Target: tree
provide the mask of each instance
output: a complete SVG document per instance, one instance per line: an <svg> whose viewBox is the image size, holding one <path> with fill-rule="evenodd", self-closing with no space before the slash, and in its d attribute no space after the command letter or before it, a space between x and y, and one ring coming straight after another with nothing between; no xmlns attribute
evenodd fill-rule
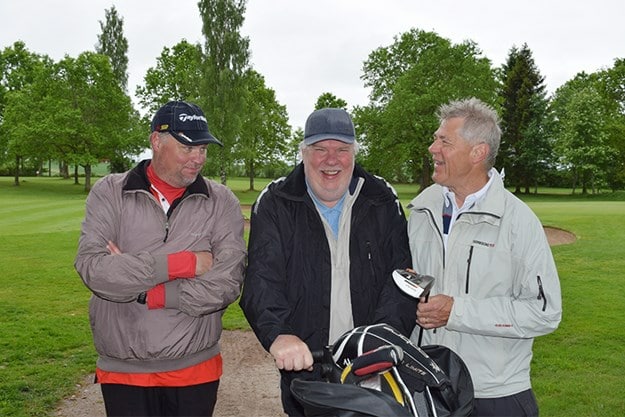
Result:
<svg viewBox="0 0 625 417"><path fill-rule="evenodd" d="M606 129L608 134L607 143L619 154L609 166L606 173L607 177L607 181L612 190L621 189L625 188L625 59L616 59L613 67L605 70L598 73L598 84L600 93L606 101L611 115L608 120Z"/></svg>
<svg viewBox="0 0 625 417"><path fill-rule="evenodd" d="M339 108L347 110L347 103L345 100L338 98L333 94L328 92L324 92L319 96L315 105L315 110L323 108Z"/></svg>
<svg viewBox="0 0 625 417"><path fill-rule="evenodd" d="M304 133L303 128L299 127L292 132L287 144L287 149L285 155L286 160L290 162L292 169L298 164L299 152L299 145L304 139Z"/></svg>
<svg viewBox="0 0 625 417"><path fill-rule="evenodd" d="M291 129L288 123L288 116L285 106L280 105L277 101L274 90L266 87L264 78L254 70L249 70L246 74L246 95L244 116L240 138L233 146L235 157L243 161L249 178L249 189L254 191L254 180L259 168L269 166L278 162L286 152Z"/></svg>
<svg viewBox="0 0 625 417"><path fill-rule="evenodd" d="M105 11L105 23L99 21L102 33L98 36L98 42L95 47L96 52L109 57L111 66L115 77L124 91L127 91L128 76L127 72L128 64L128 59L127 55L128 47L128 41L124 35L123 20L118 14L114 5L111 8ZM110 158L109 169L112 172L123 172L129 169L131 165L131 161L121 151L116 153Z"/></svg>
<svg viewBox="0 0 625 417"><path fill-rule="evenodd" d="M362 162L367 168L394 181L418 181L422 189L431 182L428 147L438 124L435 114L438 107L452 99L475 97L494 105L496 101L496 80L489 60L481 56L481 52L473 42L467 41L456 45L432 32L413 29L396 37L393 45L379 48L372 52L364 64L364 73L362 78L371 90L369 105L354 110L358 134L366 152Z"/></svg>
<svg viewBox="0 0 625 417"><path fill-rule="evenodd" d="M26 149L24 144L33 143L33 138L37 138L37 145L45 156L55 155L77 166L83 166L85 173L85 190L89 191L91 187L91 166L100 161L109 159L117 152L136 153L145 146L146 132L138 132L137 124L130 100L117 82L106 56L86 51L77 58L66 57L53 67L49 73L41 72L30 87L10 96L6 116L6 124L13 126L12 137L16 144L22 144L22 149ZM78 183L77 170L75 170L75 182ZM34 155L34 149L28 153Z"/></svg>
<svg viewBox="0 0 625 417"><path fill-rule="evenodd" d="M502 106L501 118L502 138L500 149L497 160L497 165L504 168L506 173L506 181L514 185L517 193L524 187L527 195L531 184L535 185L550 165L551 161L551 149L548 135L544 127L547 115L547 103L544 81L534 62L531 51L525 43L520 49L512 46L507 61L502 68L502 86L499 94L501 98Z"/></svg>
<svg viewBox="0 0 625 417"><path fill-rule="evenodd" d="M11 93L17 94L31 85L37 77L51 62L47 56L41 56L28 51L23 42L19 41L4 49L0 54L0 161L5 158L13 158L15 162L15 185L19 187L20 168L28 150L28 144L33 143L20 140L18 129L23 123L19 117L13 124L11 118L7 121L6 112Z"/></svg>
<svg viewBox="0 0 625 417"><path fill-rule="evenodd" d="M611 118L610 105L600 94L597 76L580 73L557 90L552 101L552 108L557 120L555 133L556 141L555 147L560 157L560 164L572 173L572 182L573 194L580 183L583 194L587 194L589 187L594 191L605 182L607 169L616 157L617 152L608 143L608 126Z"/></svg>
<svg viewBox="0 0 625 417"><path fill-rule="evenodd" d="M153 114L164 104L172 100L183 100L198 103L203 95L201 86L203 77L202 65L204 59L201 44L194 44L183 40L171 48L164 47L158 60L156 67L148 69L144 78L145 86L137 86L136 93L141 105L148 110L149 114Z"/></svg>
<svg viewBox="0 0 625 417"><path fill-rule="evenodd" d="M95 46L95 51L109 57L112 69L115 77L124 91L128 90L127 89L128 74L127 76L128 60L127 54L128 50L128 42L124 35L123 26L123 19L118 16L115 6L113 6L109 9L105 10L105 23L99 21L100 27L102 32L98 37L98 42Z"/></svg>
<svg viewBox="0 0 625 417"><path fill-rule="evenodd" d="M232 161L231 149L239 136L243 117L244 74L248 67L249 57L249 39L241 36L239 31L244 21L245 0L200 0L198 4L203 23L202 30L205 37L204 89L207 93L203 96L200 104L205 111L208 120L214 134L220 139L224 146L220 151L218 164L220 172L222 183L226 184L226 168ZM211 167L210 160L206 167Z"/></svg>

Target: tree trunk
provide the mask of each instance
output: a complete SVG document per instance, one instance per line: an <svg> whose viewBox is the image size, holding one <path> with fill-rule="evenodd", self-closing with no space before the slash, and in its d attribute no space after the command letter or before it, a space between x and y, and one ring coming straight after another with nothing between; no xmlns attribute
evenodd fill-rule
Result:
<svg viewBox="0 0 625 417"><path fill-rule="evenodd" d="M430 160L429 156L422 156L422 166L421 175L419 181L419 185L420 187L419 192L423 191L430 183L431 179L430 166Z"/></svg>
<svg viewBox="0 0 625 417"><path fill-rule="evenodd" d="M19 186L20 185L19 181L20 165L20 156L17 156L16 154L15 165L14 184L15 186Z"/></svg>
<svg viewBox="0 0 625 417"><path fill-rule="evenodd" d="M85 185L84 189L87 193L90 191L91 187L91 166L92 165L88 164L84 166L85 176Z"/></svg>
<svg viewBox="0 0 625 417"><path fill-rule="evenodd" d="M219 157L220 165L220 170L221 182L223 185L227 185L227 177L225 167L225 163L224 159L225 159L223 148L221 149L220 150L220 159Z"/></svg>
<svg viewBox="0 0 625 417"><path fill-rule="evenodd" d="M74 184L77 185L79 184L78 175L78 166L77 163L74 167Z"/></svg>
<svg viewBox="0 0 625 417"><path fill-rule="evenodd" d="M61 175L63 179L68 179L70 178L69 173L69 165L64 161L60 161L59 170L60 168Z"/></svg>
<svg viewBox="0 0 625 417"><path fill-rule="evenodd" d="M250 161L249 168L249 189L250 191L254 191L254 179L255 175L254 166L254 162L252 161Z"/></svg>

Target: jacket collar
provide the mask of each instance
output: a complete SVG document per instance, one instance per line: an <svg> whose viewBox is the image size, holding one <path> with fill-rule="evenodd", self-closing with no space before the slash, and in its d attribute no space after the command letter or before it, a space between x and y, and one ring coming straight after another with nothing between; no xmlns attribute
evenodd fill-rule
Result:
<svg viewBox="0 0 625 417"><path fill-rule="evenodd" d="M492 183L483 199L476 204L469 212L474 213L486 214L493 217L500 218L504 215L505 200L504 195L506 191L501 176L495 173ZM408 210L419 210L428 209L436 213L442 213L443 206L445 199L443 187L437 184L433 184L418 195L409 203Z"/></svg>
<svg viewBox="0 0 625 417"><path fill-rule="evenodd" d="M146 171L151 159L141 161L136 167L129 171L123 186L123 191L129 191L144 190L150 193L150 183L147 177ZM202 194L208 196L208 188L204 180L200 174L195 181L185 189L184 197L191 194Z"/></svg>

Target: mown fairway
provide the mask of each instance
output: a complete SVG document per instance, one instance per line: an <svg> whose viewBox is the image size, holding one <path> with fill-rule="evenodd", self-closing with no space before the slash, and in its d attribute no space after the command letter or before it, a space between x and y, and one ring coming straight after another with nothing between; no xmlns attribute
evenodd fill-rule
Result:
<svg viewBox="0 0 625 417"><path fill-rule="evenodd" d="M25 178L20 187L13 186L13 178L0 178L0 416L42 416L51 414L60 399L72 393L76 382L94 369L95 359L87 317L89 293L74 270L73 263L84 207L83 186L56 178ZM579 236L576 244L553 247L560 274L564 301L564 316L561 326L554 334L537 339L534 352L533 381L543 416L625 416L625 315L622 298L625 293L625 200L624 194L610 195L603 199L560 196L533 196L527 200L545 224L569 230ZM251 204L257 193L244 191L249 185L246 179L228 181L245 206ZM226 312L225 323L228 328L246 328L246 323L235 304ZM405 205L414 194L416 186L400 185L397 189ZM263 187L266 181L256 181L256 188Z"/></svg>

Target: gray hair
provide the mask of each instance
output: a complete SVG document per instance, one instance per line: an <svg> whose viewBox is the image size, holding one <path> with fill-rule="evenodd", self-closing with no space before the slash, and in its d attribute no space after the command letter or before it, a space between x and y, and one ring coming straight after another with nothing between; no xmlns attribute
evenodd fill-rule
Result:
<svg viewBox="0 0 625 417"><path fill-rule="evenodd" d="M462 127L458 133L467 141L472 144L486 143L489 147L489 154L485 162L487 170L494 166L497 154L499 149L501 137L501 130L498 124L499 120L498 116L495 110L490 106L475 97L467 99L459 100L450 102L441 106L438 111L439 122L454 118L463 118L464 122Z"/></svg>

